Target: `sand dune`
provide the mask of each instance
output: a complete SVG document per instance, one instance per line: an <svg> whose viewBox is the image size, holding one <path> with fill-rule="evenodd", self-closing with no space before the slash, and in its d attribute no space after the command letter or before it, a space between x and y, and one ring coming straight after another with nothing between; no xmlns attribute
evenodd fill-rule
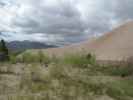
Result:
<svg viewBox="0 0 133 100"><path fill-rule="evenodd" d="M97 58L97 59L102 60L123 60L133 56L133 22L129 22L122 25L110 32L96 39L90 40L92 41L87 41L79 44L75 44L73 45L60 48L47 49L45 52L46 52L53 55L61 55L65 53L76 53L81 51L82 53L86 53L90 52L95 54Z"/></svg>

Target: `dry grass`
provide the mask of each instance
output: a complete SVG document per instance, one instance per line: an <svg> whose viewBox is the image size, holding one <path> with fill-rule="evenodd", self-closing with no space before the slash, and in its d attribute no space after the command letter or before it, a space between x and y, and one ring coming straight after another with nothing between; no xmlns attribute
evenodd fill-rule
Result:
<svg viewBox="0 0 133 100"><path fill-rule="evenodd" d="M0 100L100 100L106 100L104 99L113 100L132 100L133 96L133 80L129 78L132 77L133 73L132 72L132 67L131 63L126 66L127 67L115 66L101 66L97 64L96 63L93 57L88 58L88 56L82 55L77 56L77 55L68 55L62 59L52 58L47 58L51 60L50 61L46 67L46 64L40 61L32 63L30 62L13 64L9 63L4 63L0 65ZM123 74L124 72L124 76L123 78Z"/></svg>

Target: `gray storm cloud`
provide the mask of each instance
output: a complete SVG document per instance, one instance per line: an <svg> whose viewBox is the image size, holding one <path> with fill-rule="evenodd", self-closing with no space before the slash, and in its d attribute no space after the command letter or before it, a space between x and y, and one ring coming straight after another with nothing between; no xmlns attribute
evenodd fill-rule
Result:
<svg viewBox="0 0 133 100"><path fill-rule="evenodd" d="M38 41L40 41L44 40L40 37L45 37L49 38L49 35L53 37L50 41L54 41L60 44L59 40L60 41L64 43L71 42L77 42L85 39L90 36L102 33L110 30L119 23L126 21L130 19L133 19L133 15L132 11L133 7L133 0L122 0L124 1L118 0L1 0L0 3L0 18L2 21L0 24L0 31L7 31L3 34L6 34L6 32L13 32L15 33L11 35L13 41L17 39L13 39L18 36L20 40L22 39L23 41L23 37L19 37L21 32L21 35L24 34L26 40L27 38L27 41L30 34L30 40L36 40L35 37L31 38L36 34L43 34L41 35L36 35L37 37L36 37ZM49 39L44 39L48 42ZM27 37L26 39L26 35L27 33Z"/></svg>
<svg viewBox="0 0 133 100"><path fill-rule="evenodd" d="M53 5L46 6L44 1L44 6L40 0L40 3L34 6L30 6L32 7L28 9L30 9L28 13L24 12L25 13L21 15L21 14L16 18L15 19L13 23L14 26L21 28L23 32L32 33L36 33L59 34L77 34L83 32L84 28L84 26L80 18L80 14L78 10L68 1L64 1Z"/></svg>

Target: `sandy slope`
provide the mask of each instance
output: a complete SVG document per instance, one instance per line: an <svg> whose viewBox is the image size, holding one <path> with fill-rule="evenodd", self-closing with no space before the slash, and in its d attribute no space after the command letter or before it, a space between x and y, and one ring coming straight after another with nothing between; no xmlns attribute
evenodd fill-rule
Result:
<svg viewBox="0 0 133 100"><path fill-rule="evenodd" d="M128 58L133 56L133 22L129 22L122 25L110 32L105 34L105 35L93 40L84 42L85 43L75 44L73 45L60 48L47 49L45 52L56 55L61 55L65 53L73 53L81 51L94 53L96 55L97 59L104 60L120 60Z"/></svg>

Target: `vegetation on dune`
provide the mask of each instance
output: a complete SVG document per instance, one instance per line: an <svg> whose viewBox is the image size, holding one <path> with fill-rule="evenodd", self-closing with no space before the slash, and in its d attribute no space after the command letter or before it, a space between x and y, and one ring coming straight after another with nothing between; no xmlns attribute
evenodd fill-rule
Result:
<svg viewBox="0 0 133 100"><path fill-rule="evenodd" d="M105 98L108 100L132 100L133 98L133 85L132 87L133 82L132 78L133 72L133 67L131 62L124 65L100 65L96 63L95 56L94 56L90 54L86 55L81 54L75 55L65 55L64 57L60 58L53 56L54 57L49 57L40 50L36 53L34 53L27 51L23 53L20 55L12 55L9 62L2 64L1 62L0 73L0 80L2 80L5 82L1 75L10 75L10 81L0 85L0 97L4 98L1 100L100 100L105 100ZM11 85L13 83L17 86L7 86L10 82ZM11 91L13 95L8 95L10 94L9 90ZM15 77L17 78L12 78Z"/></svg>
<svg viewBox="0 0 133 100"><path fill-rule="evenodd" d="M87 67L88 64L90 64L94 65L96 62L95 61L95 57L90 54L87 55L81 54L76 55L78 54L70 54L72 55L68 54L66 55L62 58L61 62L67 65L67 64L75 66L79 67L77 66L82 67Z"/></svg>

